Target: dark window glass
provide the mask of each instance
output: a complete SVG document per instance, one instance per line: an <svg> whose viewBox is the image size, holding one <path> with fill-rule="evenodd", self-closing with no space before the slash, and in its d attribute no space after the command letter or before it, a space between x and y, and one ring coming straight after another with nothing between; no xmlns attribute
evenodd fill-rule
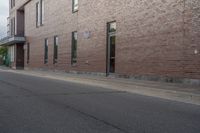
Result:
<svg viewBox="0 0 200 133"><path fill-rule="evenodd" d="M13 0L10 0L10 8L12 8L12 6Z"/></svg>
<svg viewBox="0 0 200 133"><path fill-rule="evenodd" d="M115 58L115 46L116 36L111 36L110 39L110 51L111 49L110 56L111 58Z"/></svg>
<svg viewBox="0 0 200 133"><path fill-rule="evenodd" d="M71 53L72 51L71 60L72 65L73 64L77 63L77 40L78 36L76 31L74 32L72 32L72 49Z"/></svg>
<svg viewBox="0 0 200 133"><path fill-rule="evenodd" d="M13 0L13 7L15 7L15 0Z"/></svg>
<svg viewBox="0 0 200 133"><path fill-rule="evenodd" d="M14 24L13 20L14 20L13 17L10 21L11 25L10 27L11 31L11 36L15 35L14 34Z"/></svg>
<svg viewBox="0 0 200 133"><path fill-rule="evenodd" d="M48 39L45 39L44 52L44 63L47 64L48 62Z"/></svg>
<svg viewBox="0 0 200 133"><path fill-rule="evenodd" d="M15 16L13 19L13 35L15 35Z"/></svg>
<svg viewBox="0 0 200 133"><path fill-rule="evenodd" d="M40 24L40 17L39 12L40 14L39 2L37 2L36 5L36 26L37 28Z"/></svg>
<svg viewBox="0 0 200 133"><path fill-rule="evenodd" d="M40 0L40 25L43 25L44 21L44 0Z"/></svg>
<svg viewBox="0 0 200 133"><path fill-rule="evenodd" d="M15 5L15 0L11 0L10 3L11 1L10 6L12 9Z"/></svg>
<svg viewBox="0 0 200 133"><path fill-rule="evenodd" d="M116 38L113 34L113 36L110 36L110 72L113 73L115 72L115 42Z"/></svg>
<svg viewBox="0 0 200 133"><path fill-rule="evenodd" d="M27 43L27 64L29 64L30 56L30 45L31 44Z"/></svg>
<svg viewBox="0 0 200 133"><path fill-rule="evenodd" d="M54 39L54 58L53 63L56 64L57 63L58 55L58 36L55 36Z"/></svg>

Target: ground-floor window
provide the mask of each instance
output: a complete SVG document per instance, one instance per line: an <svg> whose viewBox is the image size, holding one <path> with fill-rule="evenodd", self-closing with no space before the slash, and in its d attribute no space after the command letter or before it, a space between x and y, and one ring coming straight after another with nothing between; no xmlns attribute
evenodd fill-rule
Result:
<svg viewBox="0 0 200 133"><path fill-rule="evenodd" d="M44 63L47 64L48 62L48 39L45 39L44 50Z"/></svg>
<svg viewBox="0 0 200 133"><path fill-rule="evenodd" d="M58 44L59 46L58 41L58 36L55 36L54 39L54 56L53 63L56 64L58 59Z"/></svg>
<svg viewBox="0 0 200 133"><path fill-rule="evenodd" d="M78 38L77 31L73 31L75 32L72 32L72 43L71 56L71 63L72 65L77 63L77 40Z"/></svg>
<svg viewBox="0 0 200 133"><path fill-rule="evenodd" d="M108 40L107 45L108 43L107 48L107 54L108 52L107 57L107 72L110 73L114 73L115 71L115 57L116 41L116 22L114 21L109 23L108 22L108 26L107 28L108 34L107 36Z"/></svg>
<svg viewBox="0 0 200 133"><path fill-rule="evenodd" d="M10 62L14 62L15 50L15 46L13 45L14 46L10 46L9 49Z"/></svg>
<svg viewBox="0 0 200 133"><path fill-rule="evenodd" d="M27 64L29 64L30 56L30 45L31 44L27 43Z"/></svg>

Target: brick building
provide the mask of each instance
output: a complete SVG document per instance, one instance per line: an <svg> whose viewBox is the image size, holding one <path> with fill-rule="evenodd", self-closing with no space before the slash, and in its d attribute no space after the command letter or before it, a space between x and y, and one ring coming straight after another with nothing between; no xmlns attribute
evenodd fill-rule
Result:
<svg viewBox="0 0 200 133"><path fill-rule="evenodd" d="M19 66L27 68L35 68L57 70L64 70L67 72L72 72L104 74L111 74L127 76L131 76L139 78L145 78L170 80L185 79L200 79L200 0L97 0L99 1L91 0L10 0L10 21L11 33L20 38L16 38L14 42L8 43L15 46L15 61L14 66L19 62ZM20 55L24 52L24 56Z"/></svg>

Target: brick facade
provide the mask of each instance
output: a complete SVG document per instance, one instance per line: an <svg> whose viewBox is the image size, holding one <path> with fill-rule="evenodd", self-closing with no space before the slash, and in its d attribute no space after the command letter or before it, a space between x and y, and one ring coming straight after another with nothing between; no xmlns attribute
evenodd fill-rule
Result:
<svg viewBox="0 0 200 133"><path fill-rule="evenodd" d="M125 75L142 76L163 76L194 79L200 79L200 0L100 0L96 1L86 0L79 0L79 11L75 13L72 13L72 0L44 0L44 8L45 12L44 17L44 25L36 29L36 2L39 0L31 0L24 6L25 18L25 35L27 40L30 44L30 63L26 64L27 49L25 49L25 68L38 68L62 70L68 71L91 72L106 73L106 56L107 34L107 23L115 20L117 24L116 41L116 74ZM77 64L74 66L71 65L71 35L73 31L78 31L78 53ZM53 40L55 35L59 36L58 59L58 63L53 65ZM44 42L45 38L48 38L49 44L49 55L48 64L44 64ZM27 0L16 0L16 6L14 10L20 8ZM90 32L90 37L88 38L84 37L84 32Z"/></svg>

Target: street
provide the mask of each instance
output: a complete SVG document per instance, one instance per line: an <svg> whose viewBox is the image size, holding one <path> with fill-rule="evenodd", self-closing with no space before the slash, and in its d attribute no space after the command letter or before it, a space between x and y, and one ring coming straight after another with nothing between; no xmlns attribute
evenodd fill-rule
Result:
<svg viewBox="0 0 200 133"><path fill-rule="evenodd" d="M140 95L130 93L123 91L119 91L98 87L68 82L64 81L25 75L0 70L0 133L200 133L200 106L178 102Z"/></svg>

